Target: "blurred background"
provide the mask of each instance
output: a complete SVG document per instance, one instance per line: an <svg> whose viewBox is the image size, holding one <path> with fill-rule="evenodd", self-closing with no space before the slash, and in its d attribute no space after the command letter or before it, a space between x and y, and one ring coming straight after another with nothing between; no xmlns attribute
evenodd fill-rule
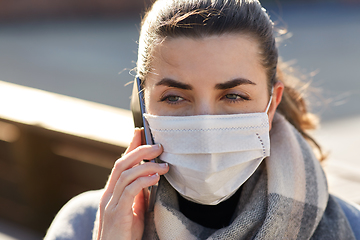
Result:
<svg viewBox="0 0 360 240"><path fill-rule="evenodd" d="M103 187L113 163L123 152L132 136L132 118L129 108L135 64L137 56L137 43L142 13L150 6L150 0L86 0L55 0L51 1L35 0L0 0L0 239L41 239L56 213L70 198L84 191ZM319 130L314 133L329 154L329 159L324 165L329 178L330 190L353 202L360 203L360 165L356 152L360 137L360 0L263 0L262 3L279 29L287 29L287 33L280 36L279 48L283 61L292 66L297 75L318 89L308 98L311 110L320 116L322 124Z"/></svg>

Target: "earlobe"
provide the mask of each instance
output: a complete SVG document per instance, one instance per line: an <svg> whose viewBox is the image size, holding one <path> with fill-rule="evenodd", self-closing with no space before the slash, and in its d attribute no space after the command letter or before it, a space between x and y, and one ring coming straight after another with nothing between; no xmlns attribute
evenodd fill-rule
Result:
<svg viewBox="0 0 360 240"><path fill-rule="evenodd" d="M272 102L271 103L268 114L269 118L269 131L270 131L272 127L272 123L276 110L282 99L282 97L284 89L284 85L282 82L278 81L279 82L276 82L274 86Z"/></svg>

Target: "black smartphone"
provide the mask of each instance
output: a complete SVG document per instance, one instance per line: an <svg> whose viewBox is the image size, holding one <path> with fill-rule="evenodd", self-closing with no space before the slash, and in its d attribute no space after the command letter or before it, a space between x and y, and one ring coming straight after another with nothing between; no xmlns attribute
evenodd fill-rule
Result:
<svg viewBox="0 0 360 240"><path fill-rule="evenodd" d="M135 127L141 128L142 127L144 128L145 142L148 145L153 145L154 143L149 126L147 121L143 115L146 111L144 100L144 95L142 86L140 78L136 76L136 79L134 83L131 101L131 108L133 116L134 122ZM144 189L144 198L147 210L148 211L153 211L158 183L154 185ZM156 159L152 159L151 162L157 162ZM143 160L143 162L150 161L148 160Z"/></svg>

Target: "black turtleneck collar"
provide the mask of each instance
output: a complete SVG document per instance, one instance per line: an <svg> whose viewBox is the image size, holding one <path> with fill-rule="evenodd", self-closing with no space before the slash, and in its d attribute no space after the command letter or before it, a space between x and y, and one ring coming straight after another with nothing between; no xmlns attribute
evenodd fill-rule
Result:
<svg viewBox="0 0 360 240"><path fill-rule="evenodd" d="M189 201L184 198L177 192L179 202L179 206L180 210L186 217L195 222L205 227L215 229L219 229L229 225L237 205L240 198L241 190L241 186L235 194L228 199L216 205L205 205L199 204Z"/></svg>

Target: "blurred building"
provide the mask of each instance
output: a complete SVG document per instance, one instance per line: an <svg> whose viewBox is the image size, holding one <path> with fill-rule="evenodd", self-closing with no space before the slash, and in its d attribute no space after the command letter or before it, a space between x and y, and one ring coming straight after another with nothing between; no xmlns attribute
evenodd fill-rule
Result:
<svg viewBox="0 0 360 240"><path fill-rule="evenodd" d="M154 1L148 0L68 0L54 0L50 1L36 0L19 0L15 1L9 0L0 0L0 21L17 20L37 19L52 18L50 19L58 18L71 17L78 18L79 16L86 17L96 17L117 18L137 14L148 7ZM261 3L269 3L282 4L298 2L304 3L325 2L323 3L340 2L353 4L354 3L360 3L360 0L282 0L262 0Z"/></svg>
<svg viewBox="0 0 360 240"><path fill-rule="evenodd" d="M48 18L55 19L53 18L76 17L82 16L89 17L116 17L116 18L132 14L138 14L143 9L150 4L151 0L71 0L54 0L50 1L36 0L20 0L16 1L8 0L0 0L0 21L15 20L40 19Z"/></svg>

